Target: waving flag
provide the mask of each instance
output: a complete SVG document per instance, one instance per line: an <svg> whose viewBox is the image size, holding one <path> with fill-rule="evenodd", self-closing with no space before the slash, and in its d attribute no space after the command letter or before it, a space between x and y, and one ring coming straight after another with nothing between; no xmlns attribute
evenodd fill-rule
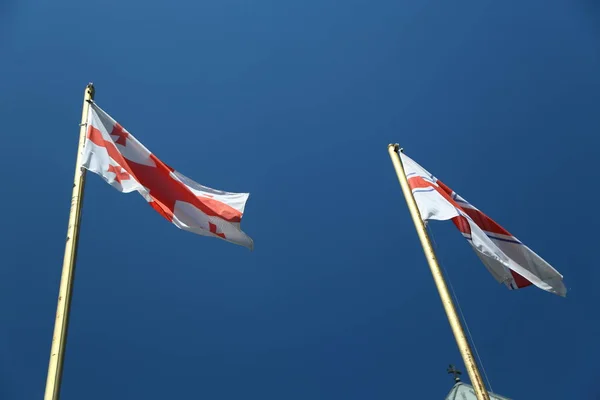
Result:
<svg viewBox="0 0 600 400"><path fill-rule="evenodd" d="M561 274L539 256L506 230L468 202L403 153L399 153L401 158L409 184L423 220L446 220L451 219L463 235L470 243L485 266L497 281L503 283L510 289L518 289L532 284L542 289L562 296L566 296L566 289L563 283Z"/></svg>
<svg viewBox="0 0 600 400"><path fill-rule="evenodd" d="M83 167L101 176L105 181L118 190L124 193L138 191L158 213L181 229L205 236L217 237L253 249L253 240L241 230L240 224L249 193L230 193L205 187L188 178L161 161L147 149L132 135L95 104L91 103L88 118L87 138L83 153Z"/></svg>

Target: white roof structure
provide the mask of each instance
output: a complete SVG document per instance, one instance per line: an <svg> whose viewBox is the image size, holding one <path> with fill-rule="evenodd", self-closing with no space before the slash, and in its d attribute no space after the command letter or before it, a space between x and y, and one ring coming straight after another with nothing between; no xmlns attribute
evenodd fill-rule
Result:
<svg viewBox="0 0 600 400"><path fill-rule="evenodd" d="M446 400L477 400L474 390L471 385L461 382L455 384L446 398ZM511 400L511 399L489 392L488 392L491 400Z"/></svg>

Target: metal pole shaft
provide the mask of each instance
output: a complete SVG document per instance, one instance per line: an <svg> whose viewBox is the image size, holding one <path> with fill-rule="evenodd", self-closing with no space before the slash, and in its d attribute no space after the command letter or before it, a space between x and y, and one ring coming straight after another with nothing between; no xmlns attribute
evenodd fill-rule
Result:
<svg viewBox="0 0 600 400"><path fill-rule="evenodd" d="M57 307L46 386L44 400L59 400L60 392L69 318L75 268L82 206L85 181L85 171L81 166L81 158L86 136L87 121L90 102L94 97L94 86L90 82L85 89L80 129L79 142L77 150L76 163L67 234Z"/></svg>
<svg viewBox="0 0 600 400"><path fill-rule="evenodd" d="M489 395L486 389L465 334L439 265L425 226L420 214L416 201L410 188L399 153L399 144L389 144L388 150L409 209L426 257L450 325L476 394L478 400L490 400Z"/></svg>

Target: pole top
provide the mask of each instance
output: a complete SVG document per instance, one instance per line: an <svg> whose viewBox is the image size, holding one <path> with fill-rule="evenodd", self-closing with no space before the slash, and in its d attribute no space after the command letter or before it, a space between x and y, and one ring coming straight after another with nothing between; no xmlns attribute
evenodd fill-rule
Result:
<svg viewBox="0 0 600 400"><path fill-rule="evenodd" d="M95 88L93 82L89 82L86 87L86 92L89 92L90 98L93 99L94 99L95 92Z"/></svg>
<svg viewBox="0 0 600 400"><path fill-rule="evenodd" d="M403 148L400 147L398 143L393 144L389 143L391 144L388 144L388 149L391 148L393 148L395 152L403 152Z"/></svg>
<svg viewBox="0 0 600 400"><path fill-rule="evenodd" d="M449 374L453 374L454 379L455 383L457 383L461 381L460 377L461 373L460 371L456 369L454 365L449 365L447 372Z"/></svg>

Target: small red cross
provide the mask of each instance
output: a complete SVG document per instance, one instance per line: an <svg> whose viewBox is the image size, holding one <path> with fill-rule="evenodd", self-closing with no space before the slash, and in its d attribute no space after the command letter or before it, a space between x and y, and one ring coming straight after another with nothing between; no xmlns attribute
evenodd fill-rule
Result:
<svg viewBox="0 0 600 400"><path fill-rule="evenodd" d="M115 174L115 180L120 184L125 180L129 180L130 176L121 166L117 166L109 165L108 172L111 172Z"/></svg>
<svg viewBox="0 0 600 400"><path fill-rule="evenodd" d="M209 223L209 231L214 234L220 237L225 239L226 237L224 233L220 232L217 231L217 226L214 224L210 222Z"/></svg>
<svg viewBox="0 0 600 400"><path fill-rule="evenodd" d="M115 143L119 144L123 146L126 146L126 139L128 138L129 134L120 124L116 123L113 128L112 132L109 134L112 136L117 136Z"/></svg>

